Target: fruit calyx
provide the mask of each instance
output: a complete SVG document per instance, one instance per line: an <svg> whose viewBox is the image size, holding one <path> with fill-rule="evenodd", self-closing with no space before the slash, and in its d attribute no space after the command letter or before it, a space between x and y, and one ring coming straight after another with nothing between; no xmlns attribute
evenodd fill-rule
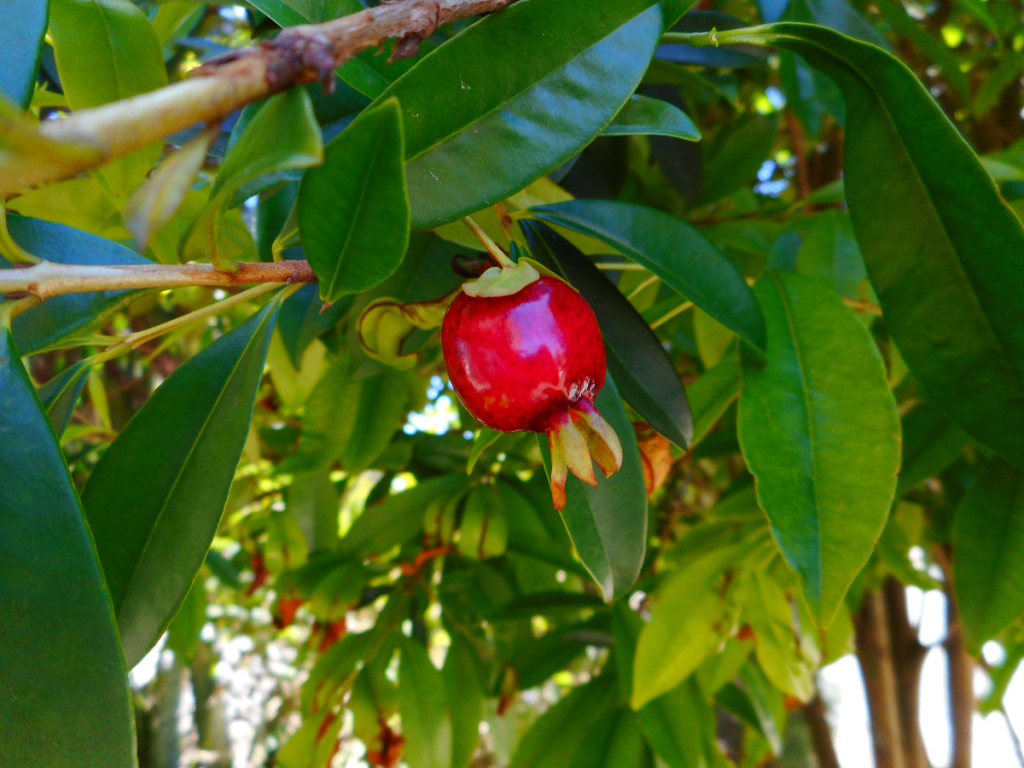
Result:
<svg viewBox="0 0 1024 768"><path fill-rule="evenodd" d="M463 284L463 290L467 295L477 298L511 296L539 279L540 275L529 263L522 261L512 267L490 267L477 280Z"/></svg>
<svg viewBox="0 0 1024 768"><path fill-rule="evenodd" d="M569 470L585 483L597 487L597 482L591 462L596 463L607 478L621 467L623 454L621 444L614 430L599 413L591 401L584 396L564 414L558 417L547 433L551 456L551 486L554 509L562 509L566 502L565 484Z"/></svg>

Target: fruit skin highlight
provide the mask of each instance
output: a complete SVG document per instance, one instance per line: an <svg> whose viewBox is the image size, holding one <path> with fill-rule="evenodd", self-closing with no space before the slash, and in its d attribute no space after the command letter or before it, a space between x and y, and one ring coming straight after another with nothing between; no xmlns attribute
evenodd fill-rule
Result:
<svg viewBox="0 0 1024 768"><path fill-rule="evenodd" d="M554 507L560 510L566 503L564 486L568 469L587 484L596 485L591 458L607 476L621 467L622 451L617 435L592 404L604 383L606 368L603 340L593 310L576 291L559 279L543 275L508 295L487 295L486 288L476 297L463 290L449 306L442 324L442 349L452 386L469 412L484 425L503 432L532 431L548 434L552 463L551 482ZM505 268L501 276L511 276L512 268Z"/></svg>

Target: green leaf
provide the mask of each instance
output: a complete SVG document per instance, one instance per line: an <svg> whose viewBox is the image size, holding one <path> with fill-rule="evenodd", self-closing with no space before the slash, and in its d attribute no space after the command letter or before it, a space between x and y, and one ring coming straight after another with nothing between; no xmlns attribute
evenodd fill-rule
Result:
<svg viewBox="0 0 1024 768"><path fill-rule="evenodd" d="M799 574L801 588L815 622L821 627L829 626L846 591L870 555L883 528L893 499L900 458L899 422L880 353L866 329L834 293L815 280L791 273L769 271L754 288L768 325L767 360L754 359L754 354L743 355L743 390L740 397L738 427L744 456L757 481L758 500L768 517L775 538L788 563Z"/></svg>
<svg viewBox="0 0 1024 768"><path fill-rule="evenodd" d="M194 658L200 642L200 633L207 620L206 611L208 600L202 576L197 576L176 615L168 627L166 647L174 652L177 660L185 664L190 664Z"/></svg>
<svg viewBox="0 0 1024 768"><path fill-rule="evenodd" d="M625 398L641 417L657 431L684 450L691 443L693 426L690 408L680 377L656 335L633 306L611 281L572 244L545 225L524 222L523 227L532 251L547 261L553 262L590 305L596 315L605 341L607 366Z"/></svg>
<svg viewBox="0 0 1024 768"><path fill-rule="evenodd" d="M474 467L479 458L486 449L505 434L485 426L483 426L475 432L474 441L467 461L466 474L471 475Z"/></svg>
<svg viewBox="0 0 1024 768"><path fill-rule="evenodd" d="M88 360L83 360L68 368L39 388L37 393L58 438L62 435L69 421L82 389L92 370L92 365Z"/></svg>
<svg viewBox="0 0 1024 768"><path fill-rule="evenodd" d="M835 80L847 100L844 183L853 226L888 327L910 369L928 396L958 426L1017 466L1024 467L1024 432L1016 426L1024 422L1024 325L1020 324L1019 301L1024 292L1024 273L1015 266L1015 255L1024 251L1024 229L965 140L908 67L882 50L815 26L778 23L762 30L757 40L792 50Z"/></svg>
<svg viewBox="0 0 1024 768"><path fill-rule="evenodd" d="M48 0L11 0L5 4L4 24L0 28L0 94L24 109L28 109L34 90L48 18Z"/></svg>
<svg viewBox="0 0 1024 768"><path fill-rule="evenodd" d="M700 198L700 204L712 203L752 183L763 162L771 155L777 133L777 121L775 116L767 117L758 115L741 124L724 138L710 146L717 150L706 161Z"/></svg>
<svg viewBox="0 0 1024 768"><path fill-rule="evenodd" d="M63 343L105 320L132 300L150 292L145 290L127 290L67 294L54 297L14 318L12 325L15 339L24 355L61 347ZM113 241L60 224L8 214L8 226L11 234L22 248L46 260L64 264L101 265L143 265L152 263ZM5 260L0 259L0 268L9 265Z"/></svg>
<svg viewBox="0 0 1024 768"><path fill-rule="evenodd" d="M764 320L752 293L742 275L724 255L695 228L670 214L634 204L592 200L584 201L577 200L530 209L535 217L599 239L648 269L672 288L726 326L762 350L765 344Z"/></svg>
<svg viewBox="0 0 1024 768"><path fill-rule="evenodd" d="M274 301L180 367L161 385L100 458L83 492L82 498L110 590L129 667L134 666L158 640L183 601L205 557L220 520L246 438L279 303Z"/></svg>
<svg viewBox="0 0 1024 768"><path fill-rule="evenodd" d="M624 714L618 703L614 674L604 673L587 683L572 690L543 714L523 736L511 760L510 768L614 768L634 768L629 762L611 763L608 758L616 735L616 725Z"/></svg>
<svg viewBox="0 0 1024 768"><path fill-rule="evenodd" d="M977 655L985 641L991 639L1024 613L1024 473L998 458L993 458L975 480L957 508L952 533L952 542L954 550L953 581L968 648Z"/></svg>
<svg viewBox="0 0 1024 768"><path fill-rule="evenodd" d="M695 382L689 386L688 393L694 416L694 432L691 446L696 445L707 435L740 393L742 382L738 356L734 352L727 355L715 366L707 371Z"/></svg>
<svg viewBox="0 0 1024 768"><path fill-rule="evenodd" d="M803 239L797 254L798 272L821 279L843 297L862 298L860 287L867 276L865 266L856 241L848 212L830 209L817 215Z"/></svg>
<svg viewBox="0 0 1024 768"><path fill-rule="evenodd" d="M408 412L409 390L408 378L400 372L388 370L362 381L352 433L340 457L343 465L350 474L355 475L372 465L404 423ZM351 404L342 403L341 407L352 408Z"/></svg>
<svg viewBox="0 0 1024 768"><path fill-rule="evenodd" d="M599 587L606 602L619 598L628 592L637 578L645 556L647 528L647 495L641 460L633 428L611 376L607 376L603 387L595 401L596 408L617 433L623 448L622 468L607 478L599 476L597 488L592 488L570 474L566 483L567 503L560 513L580 559ZM541 435L538 439L547 473L550 478L550 454L547 440Z"/></svg>
<svg viewBox="0 0 1024 768"><path fill-rule="evenodd" d="M303 286L282 303L277 323L282 341L293 365L298 370L301 366L302 356L313 341L339 323L352 306L352 298L336 302L324 310L323 303L318 298L318 287L311 283Z"/></svg>
<svg viewBox="0 0 1024 768"><path fill-rule="evenodd" d="M902 459L896 493L898 498L927 478L936 474L954 462L969 438L963 431L947 419L938 409L924 401L910 410L902 419Z"/></svg>
<svg viewBox="0 0 1024 768"><path fill-rule="evenodd" d="M403 161L403 119L397 102L389 98L378 107L364 111L358 119L328 145L323 166L305 174L300 186L297 205L299 227L306 256L320 280L320 297L332 303L345 294L361 292L377 285L395 272L402 260L409 242L409 202L406 189L406 170Z"/></svg>
<svg viewBox="0 0 1024 768"><path fill-rule="evenodd" d="M722 587L727 584L726 569L730 555L735 555L735 547L719 549L699 559L687 567L672 574L660 586L655 596L650 621L640 633L633 668L632 690L630 704L636 710L678 686L695 671L702 661L714 652L730 629L728 618L731 610Z"/></svg>
<svg viewBox="0 0 1024 768"><path fill-rule="evenodd" d="M415 640L404 637L400 639L401 657L399 679L399 705L402 721L402 735L405 740L403 759L410 765L419 768L449 768L452 764L452 725L445 688L441 674L434 666L425 648Z"/></svg>
<svg viewBox="0 0 1024 768"><path fill-rule="evenodd" d="M771 683L783 692L804 702L809 701L814 692L814 663L793 626L793 608L781 587L766 572L750 571L745 580L748 591L745 597L745 619L749 622L755 637L755 652L758 662Z"/></svg>
<svg viewBox="0 0 1024 768"><path fill-rule="evenodd" d="M608 127L604 131L603 135L609 136L622 135L658 135L693 141L698 141L702 135L688 115L677 107L662 100L634 94L625 104Z"/></svg>
<svg viewBox="0 0 1024 768"><path fill-rule="evenodd" d="M141 10L127 0L51 0L49 30L53 40L60 82L72 110L77 111L132 97L168 85L161 47L153 27ZM115 195L126 195L142 181L159 156L162 142L154 143L104 166L100 171Z"/></svg>
<svg viewBox="0 0 1024 768"><path fill-rule="evenodd" d="M250 120L236 143L231 147L220 166L206 206L196 219L183 245L183 260L209 259L216 264L220 261L222 220L237 191L249 182L267 174L275 174L287 169L306 168L320 164L325 156L319 127L316 121L308 92L303 88L293 88L267 99Z"/></svg>
<svg viewBox="0 0 1024 768"><path fill-rule="evenodd" d="M469 481L462 474L450 474L424 481L410 489L388 497L378 505L368 508L355 522L340 543L339 550L343 553L360 557L383 553L415 536L423 527L424 510L435 499L453 495L463 489Z"/></svg>
<svg viewBox="0 0 1024 768"><path fill-rule="evenodd" d="M3 724L4 762L26 768L76 765L85 768L132 768L135 764L134 718L129 687L110 603L82 509L56 439L32 387L9 331L0 331L0 507L0 535L4 553L0 561L0 647L4 648L0 677L0 720Z"/></svg>
<svg viewBox="0 0 1024 768"><path fill-rule="evenodd" d="M423 58L384 92L380 99L398 96L403 112L413 230L437 227L500 201L568 161L605 128L635 90L653 54L666 20L656 0L591 0L585 13L560 0L529 0L483 18ZM523 41L529 41L529 55L523 56Z"/></svg>
<svg viewBox="0 0 1024 768"><path fill-rule="evenodd" d="M461 634L454 634L446 656L442 674L450 708L452 728L452 755L451 768L467 768L479 742L479 725L484 715L485 692L480 676L477 653L470 641Z"/></svg>

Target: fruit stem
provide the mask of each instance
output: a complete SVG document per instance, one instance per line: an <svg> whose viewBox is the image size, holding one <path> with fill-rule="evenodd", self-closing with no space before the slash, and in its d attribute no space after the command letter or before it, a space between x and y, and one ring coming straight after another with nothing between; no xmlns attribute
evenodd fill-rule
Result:
<svg viewBox="0 0 1024 768"><path fill-rule="evenodd" d="M502 268L514 268L515 264L475 221L469 216L464 216L462 221L484 246L495 265Z"/></svg>

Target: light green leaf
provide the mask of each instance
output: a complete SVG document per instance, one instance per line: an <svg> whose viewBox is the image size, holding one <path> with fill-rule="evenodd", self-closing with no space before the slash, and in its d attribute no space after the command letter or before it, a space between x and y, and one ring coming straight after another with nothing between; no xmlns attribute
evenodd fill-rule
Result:
<svg viewBox="0 0 1024 768"><path fill-rule="evenodd" d="M828 627L852 581L868 559L883 528L892 502L900 459L899 420L881 356L870 335L834 292L815 280L791 273L768 272L754 288L768 325L767 360L752 353L743 355L743 390L740 398L738 428L743 454L757 481L758 499L771 524L773 534L789 565L796 571L813 619L821 627Z"/></svg>
<svg viewBox="0 0 1024 768"><path fill-rule="evenodd" d="M480 740L479 725L484 716L485 693L480 675L477 651L463 634L454 634L446 656L442 674L450 708L452 727L452 755L451 768L467 768Z"/></svg>
<svg viewBox="0 0 1024 768"><path fill-rule="evenodd" d="M410 765L419 768L449 768L452 764L452 725L445 688L441 674L434 666L425 648L415 640L403 637L400 640L401 657L399 677L399 705L402 721L402 735L405 740L403 759Z"/></svg>
<svg viewBox="0 0 1024 768"><path fill-rule="evenodd" d="M160 45L153 27L141 10L127 0L51 0L49 30L53 40L59 77L70 107L76 111L132 97L166 85L167 77ZM115 195L126 195L142 181L159 156L162 144L157 142L102 167L100 172Z"/></svg>

